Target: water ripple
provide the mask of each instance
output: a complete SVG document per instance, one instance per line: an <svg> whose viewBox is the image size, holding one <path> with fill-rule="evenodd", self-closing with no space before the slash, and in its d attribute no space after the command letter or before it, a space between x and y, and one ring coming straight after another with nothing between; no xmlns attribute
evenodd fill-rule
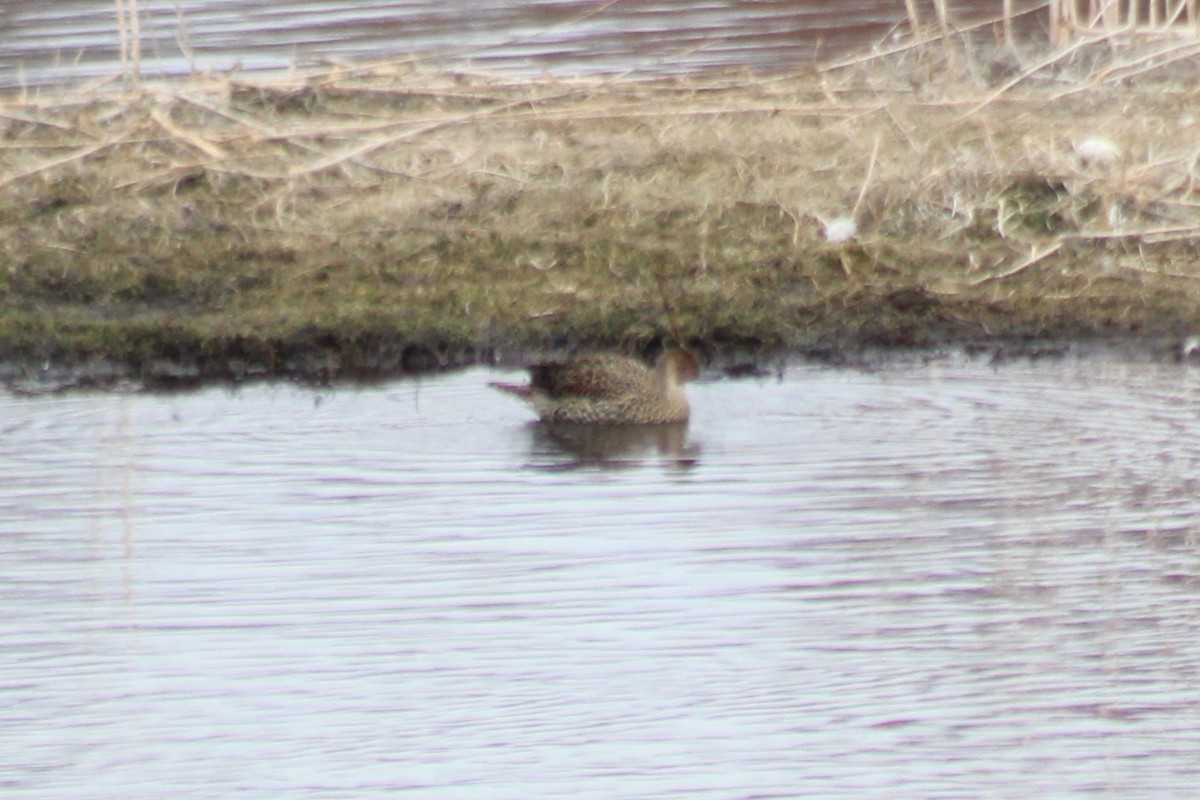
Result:
<svg viewBox="0 0 1200 800"><path fill-rule="evenodd" d="M355 3L255 0L179 0L174 3L140 3L141 69L148 76L227 70L284 69L332 60L400 58L415 55L446 54L439 64L470 64L532 75L551 69L570 74L629 71L682 72L708 67L775 67L808 64L818 55L826 57L878 44L904 17L903 9L865 0L744 0L698 3L626 1L600 4L586 0L457 1L361 0ZM120 71L117 20L112 0L8 1L0 14L0 86L20 87L115 75ZM993 4L975 0L959 0L954 5L958 23L994 13Z"/></svg>
<svg viewBox="0 0 1200 800"><path fill-rule="evenodd" d="M525 409L487 392L485 370L371 388L317 392L275 385L167 396L86 394L35 399L0 397L0 639L0 783L13 798L208 797L242 793L328 798L403 792L419 797L696 797L1184 795L1200 780L1200 587L1198 373L1181 367L1095 360L990 366L964 359L853 372L798 365L778 381L708 381L692 388L695 418L686 430L623 435L611 450L529 424Z"/></svg>

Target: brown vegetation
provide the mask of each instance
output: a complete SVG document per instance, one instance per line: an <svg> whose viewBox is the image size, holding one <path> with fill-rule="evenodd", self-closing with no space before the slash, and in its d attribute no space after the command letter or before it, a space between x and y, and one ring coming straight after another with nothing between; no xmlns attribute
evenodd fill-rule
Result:
<svg viewBox="0 0 1200 800"><path fill-rule="evenodd" d="M427 74L409 62L365 65L270 79L212 77L118 91L93 88L6 98L0 105L0 357L10 363L110 364L143 376L235 376L254 373L332 377L396 371L518 350L647 343L677 334L716 350L751 347L810 349L1120 335L1173 338L1192 331L1199 321L1200 95L1195 40L1146 43L1134 49L1084 38L1065 48L1020 58L1008 49L985 56L948 47L923 47L785 75L712 74L684 79L515 80L480 74ZM825 226L840 217L853 218L858 234L837 242ZM663 286L678 319L665 319Z"/></svg>

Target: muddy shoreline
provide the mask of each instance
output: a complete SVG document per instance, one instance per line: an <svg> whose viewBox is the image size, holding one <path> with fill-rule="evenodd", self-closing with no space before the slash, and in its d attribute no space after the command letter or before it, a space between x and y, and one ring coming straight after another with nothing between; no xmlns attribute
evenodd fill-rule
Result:
<svg viewBox="0 0 1200 800"><path fill-rule="evenodd" d="M335 370L310 363L298 368L272 369L235 360L215 360L208 368L162 360L142 369L111 359L74 363L0 362L0 388L13 395L31 397L82 391L149 392L187 391L216 385L234 388L248 384L284 382L313 387L368 385L394 380L415 379L477 366L512 369L588 348L570 347L537 350L442 353L416 346L394 366ZM696 340L689 344L702 360L704 380L779 379L789 365L802 363L823 365L830 368L868 371L901 363L925 363L948 360L974 360L998 367L1011 362L1052 360L1063 361L1098 358L1136 363L1176 363L1184 366L1200 362L1200 352L1184 350L1184 343L1175 338L1120 337L954 341L921 347L845 344L786 349L755 347L721 350ZM651 362L659 344L653 343L632 353Z"/></svg>
<svg viewBox="0 0 1200 800"><path fill-rule="evenodd" d="M1190 143L1200 128L1200 67L1130 48L1069 49L1063 56L926 49L837 69L766 75L736 72L678 78L516 81L492 75L420 72L409 65L368 65L250 82L219 76L100 93L69 90L3 99L0 113L0 381L23 388L165 387L248 380L359 381L585 349L649 353L671 339L705 353L713 370L792 357L851 364L885 353L959 351L1004 357L1116 349L1135 358L1178 359L1180 344L1200 328L1200 172Z"/></svg>

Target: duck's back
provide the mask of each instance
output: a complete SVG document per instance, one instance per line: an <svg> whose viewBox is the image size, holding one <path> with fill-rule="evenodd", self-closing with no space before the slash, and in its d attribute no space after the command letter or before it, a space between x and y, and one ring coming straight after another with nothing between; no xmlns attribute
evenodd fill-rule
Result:
<svg viewBox="0 0 1200 800"><path fill-rule="evenodd" d="M573 357L565 361L540 363L529 367L531 379L528 385L492 383L495 388L518 397L532 405L543 420L553 422L605 424L653 424L682 422L687 420L689 412L687 399L677 386L665 387L663 375L630 358L612 354L594 354Z"/></svg>
<svg viewBox="0 0 1200 800"><path fill-rule="evenodd" d="M653 387L652 373L638 361L622 356L607 354L594 354L575 357L567 361L537 364L530 367L531 385L551 397L558 399L579 398L597 400L611 399L646 392Z"/></svg>

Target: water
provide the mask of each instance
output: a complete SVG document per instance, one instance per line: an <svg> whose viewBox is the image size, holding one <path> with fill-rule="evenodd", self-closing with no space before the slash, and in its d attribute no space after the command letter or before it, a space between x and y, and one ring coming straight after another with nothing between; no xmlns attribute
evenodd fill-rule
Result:
<svg viewBox="0 0 1200 800"><path fill-rule="evenodd" d="M548 71L564 75L635 70L668 73L716 67L792 68L889 42L906 16L903 3L874 0L708 0L701 2L626 0L359 0L353 4L318 0L140 0L141 72L150 76L311 66L329 59L390 59L416 55L435 65L457 64L527 74ZM0 10L0 87L10 88L114 76L121 68L115 0L8 0ZM956 22L965 23L998 16L1003 6L996 0L959 0L951 4ZM1043 0L1017 0L1018 11L1041 6ZM932 9L926 8L924 22L933 22Z"/></svg>
<svg viewBox="0 0 1200 800"><path fill-rule="evenodd" d="M695 417L688 428L621 433L613 442L529 423L525 410L484 386L501 375L485 369L372 387L322 390L263 385L171 395L95 394L0 399L0 777L6 798L374 797L397 791L414 798L1179 797L1200 782L1200 371L1101 358L994 366L964 359L900 363L867 372L794 365L779 379L704 382L691 388Z"/></svg>

